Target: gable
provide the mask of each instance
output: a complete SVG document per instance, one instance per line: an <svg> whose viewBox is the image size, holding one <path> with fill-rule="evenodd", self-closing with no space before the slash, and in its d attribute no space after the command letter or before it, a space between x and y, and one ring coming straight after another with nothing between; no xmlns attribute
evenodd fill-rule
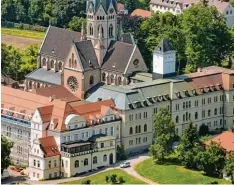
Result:
<svg viewBox="0 0 234 185"><path fill-rule="evenodd" d="M144 60L140 52L138 47L135 47L135 48L131 57L127 66L126 67L124 74L130 74L130 75L135 72L147 72L148 70Z"/></svg>
<svg viewBox="0 0 234 185"><path fill-rule="evenodd" d="M33 115L31 121L37 123L42 123L42 119L39 111L38 110L37 108Z"/></svg>
<svg viewBox="0 0 234 185"><path fill-rule="evenodd" d="M79 71L83 71L84 70L82 65L81 60L80 58L77 50L75 44L71 44L73 45L69 48L71 48L67 56L65 63L64 68L71 69Z"/></svg>

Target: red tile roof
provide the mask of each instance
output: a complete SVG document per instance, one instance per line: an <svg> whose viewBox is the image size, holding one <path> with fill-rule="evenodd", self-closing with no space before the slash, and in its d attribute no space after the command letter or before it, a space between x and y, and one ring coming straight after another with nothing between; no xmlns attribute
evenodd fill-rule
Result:
<svg viewBox="0 0 234 185"><path fill-rule="evenodd" d="M135 9L131 14L131 16L140 16L144 18L147 18L151 16L152 14L152 12L146 10L140 9Z"/></svg>
<svg viewBox="0 0 234 185"><path fill-rule="evenodd" d="M67 101L81 100L77 97L63 86L52 86L50 87L40 88L33 91L33 93L43 96L48 97L52 97L53 95L54 99L59 99Z"/></svg>
<svg viewBox="0 0 234 185"><path fill-rule="evenodd" d="M40 146L45 156L46 157L50 157L60 155L60 153L56 142L54 136L50 136L43 138L39 138Z"/></svg>
<svg viewBox="0 0 234 185"><path fill-rule="evenodd" d="M218 144L227 151L230 152L234 152L234 133L230 131L226 131L222 133L205 142L206 145L209 145L211 142L212 141Z"/></svg>

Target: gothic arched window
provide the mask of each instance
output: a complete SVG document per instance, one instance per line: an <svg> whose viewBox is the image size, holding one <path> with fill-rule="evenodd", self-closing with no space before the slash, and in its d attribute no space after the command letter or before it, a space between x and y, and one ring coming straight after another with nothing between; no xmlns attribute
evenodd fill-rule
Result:
<svg viewBox="0 0 234 185"><path fill-rule="evenodd" d="M77 68L77 61L75 59L73 68Z"/></svg>
<svg viewBox="0 0 234 185"><path fill-rule="evenodd" d="M112 23L109 27L109 37L113 37L113 26Z"/></svg>
<svg viewBox="0 0 234 185"><path fill-rule="evenodd" d="M71 60L70 58L69 60L69 68L71 68L72 67Z"/></svg>
<svg viewBox="0 0 234 185"><path fill-rule="evenodd" d="M106 81L106 74L104 73L102 73L102 81Z"/></svg>
<svg viewBox="0 0 234 185"><path fill-rule="evenodd" d="M54 62L55 61L51 60L51 69L55 68L54 67Z"/></svg>
<svg viewBox="0 0 234 185"><path fill-rule="evenodd" d="M62 70L62 62L60 62L58 66L59 70Z"/></svg>
<svg viewBox="0 0 234 185"><path fill-rule="evenodd" d="M111 75L111 83L114 83L114 75Z"/></svg>
<svg viewBox="0 0 234 185"><path fill-rule="evenodd" d="M47 59L43 58L42 63L43 66L46 66L46 60Z"/></svg>
<svg viewBox="0 0 234 185"><path fill-rule="evenodd" d="M122 81L121 77L118 77L118 85L122 85Z"/></svg>
<svg viewBox="0 0 234 185"><path fill-rule="evenodd" d="M98 33L101 31L101 36L104 37L104 30L101 24L98 26ZM101 29L102 30L100 30L100 29Z"/></svg>
<svg viewBox="0 0 234 185"><path fill-rule="evenodd" d="M78 168L79 166L79 160L76 160L75 163L75 168Z"/></svg>
<svg viewBox="0 0 234 185"><path fill-rule="evenodd" d="M84 166L88 165L88 160L87 157L84 161Z"/></svg>
<svg viewBox="0 0 234 185"><path fill-rule="evenodd" d="M95 77L91 76L90 77L89 83L91 87L94 83L94 78Z"/></svg>
<svg viewBox="0 0 234 185"><path fill-rule="evenodd" d="M93 35L93 27L91 23L89 26L89 34L92 35Z"/></svg>
<svg viewBox="0 0 234 185"><path fill-rule="evenodd" d="M97 157L95 157L97 156L93 157L93 164L96 164L97 162Z"/></svg>

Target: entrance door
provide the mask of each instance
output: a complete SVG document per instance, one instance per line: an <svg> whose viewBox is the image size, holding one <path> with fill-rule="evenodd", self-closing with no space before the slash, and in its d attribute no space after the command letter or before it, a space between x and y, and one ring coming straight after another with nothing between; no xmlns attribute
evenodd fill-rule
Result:
<svg viewBox="0 0 234 185"><path fill-rule="evenodd" d="M111 153L109 157L109 164L113 164L113 154Z"/></svg>

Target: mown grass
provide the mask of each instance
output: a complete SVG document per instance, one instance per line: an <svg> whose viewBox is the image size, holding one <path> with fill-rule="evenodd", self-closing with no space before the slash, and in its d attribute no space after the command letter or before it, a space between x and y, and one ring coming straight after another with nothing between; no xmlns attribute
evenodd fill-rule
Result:
<svg viewBox="0 0 234 185"><path fill-rule="evenodd" d="M203 172L199 171L190 170L185 168L182 166L171 164L166 164L160 165L154 164L152 158L144 161L140 163L135 166L135 170L142 176L151 180L157 183L164 184L209 184L212 182L216 181L220 184L230 184L228 181L221 179L210 177L203 175Z"/></svg>
<svg viewBox="0 0 234 185"><path fill-rule="evenodd" d="M1 34L4 35L18 36L19 37L29 38L41 40L44 38L45 34L44 32L34 31L28 30L24 30L12 28L1 28Z"/></svg>
<svg viewBox="0 0 234 185"><path fill-rule="evenodd" d="M91 180L91 184L109 184L111 183L106 183L105 178L108 175L116 174L118 179L119 176L122 176L125 182L123 183L126 184L146 184L146 183L128 174L124 171L120 169L115 169L117 170L109 170L95 175L89 176L91 177L82 178L81 180L65 182L60 184L81 184L82 181L87 180Z"/></svg>

